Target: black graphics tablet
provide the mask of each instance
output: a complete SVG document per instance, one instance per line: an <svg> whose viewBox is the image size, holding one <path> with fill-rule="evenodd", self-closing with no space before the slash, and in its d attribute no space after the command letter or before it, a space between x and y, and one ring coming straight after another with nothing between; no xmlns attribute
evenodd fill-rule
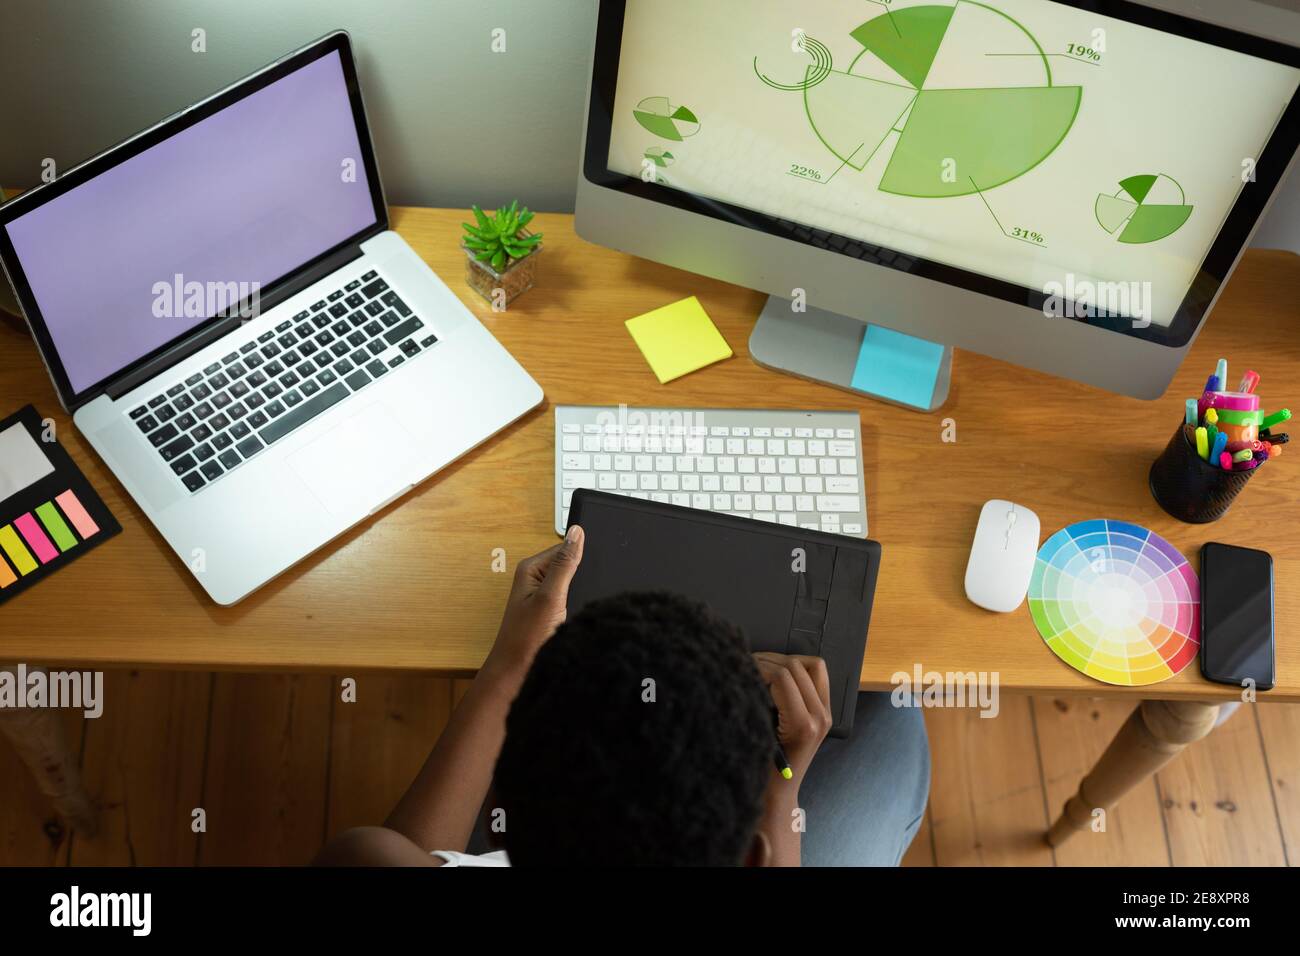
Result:
<svg viewBox="0 0 1300 956"><path fill-rule="evenodd" d="M572 614L590 601L628 591L667 590L703 602L742 629L752 650L820 656L826 661L830 682L834 737L846 737L851 730L881 550L876 542L580 489L573 497L568 521L582 526L586 536L584 557L569 590L568 609Z"/></svg>

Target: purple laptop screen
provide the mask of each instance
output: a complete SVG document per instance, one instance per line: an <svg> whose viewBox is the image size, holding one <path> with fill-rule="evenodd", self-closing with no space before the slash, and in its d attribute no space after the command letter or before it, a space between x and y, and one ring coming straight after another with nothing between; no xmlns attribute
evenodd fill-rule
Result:
<svg viewBox="0 0 1300 956"><path fill-rule="evenodd" d="M13 221L6 229L74 391L80 392L118 372L216 314L232 291L262 289L377 221L339 53L334 51Z"/></svg>

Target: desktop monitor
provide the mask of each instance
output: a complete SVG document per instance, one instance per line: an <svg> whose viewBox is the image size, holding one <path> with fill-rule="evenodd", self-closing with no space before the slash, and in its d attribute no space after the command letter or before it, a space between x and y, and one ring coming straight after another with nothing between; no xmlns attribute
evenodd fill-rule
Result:
<svg viewBox="0 0 1300 956"><path fill-rule="evenodd" d="M588 240L771 294L749 342L752 357L765 365L926 409L946 398L951 347L960 347L1134 397L1152 399L1162 395L1291 165L1300 141L1300 15L1242 0L1213 6L1213 22L1195 1L1049 0L801 0L601 0L577 199L577 231ZM861 375L868 342L875 365L898 367Z"/></svg>

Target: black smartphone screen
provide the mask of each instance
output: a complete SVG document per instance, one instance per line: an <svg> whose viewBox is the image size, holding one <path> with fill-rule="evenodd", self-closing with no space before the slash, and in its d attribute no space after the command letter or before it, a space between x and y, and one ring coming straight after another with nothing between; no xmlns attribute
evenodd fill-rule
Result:
<svg viewBox="0 0 1300 956"><path fill-rule="evenodd" d="M1211 681L1240 685L1249 678L1259 690L1268 690L1274 685L1273 569L1271 556L1267 552L1216 543L1206 543L1201 552L1201 593L1202 602L1201 665L1204 676Z"/></svg>

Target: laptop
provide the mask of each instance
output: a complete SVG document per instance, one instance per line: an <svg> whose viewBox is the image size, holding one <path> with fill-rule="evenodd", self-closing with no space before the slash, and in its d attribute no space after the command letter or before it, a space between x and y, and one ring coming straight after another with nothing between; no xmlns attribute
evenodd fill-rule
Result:
<svg viewBox="0 0 1300 956"><path fill-rule="evenodd" d="M537 406L543 391L397 233L391 231L348 34L334 32L0 207L0 258L63 404L80 430L214 601L232 605Z"/></svg>

